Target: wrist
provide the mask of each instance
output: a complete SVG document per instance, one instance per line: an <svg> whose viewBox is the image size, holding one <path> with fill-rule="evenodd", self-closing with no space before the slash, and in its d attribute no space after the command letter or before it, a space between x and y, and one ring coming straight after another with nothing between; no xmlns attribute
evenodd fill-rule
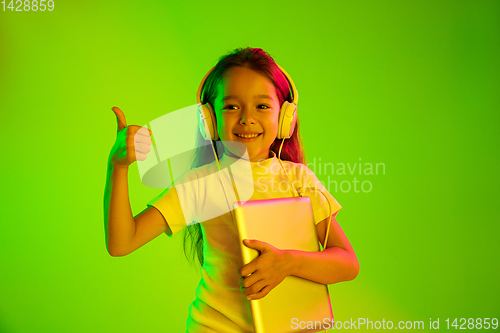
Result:
<svg viewBox="0 0 500 333"><path fill-rule="evenodd" d="M113 170L116 170L116 172L124 173L128 173L129 167L128 165L122 165L117 163L113 165Z"/></svg>
<svg viewBox="0 0 500 333"><path fill-rule="evenodd" d="M115 162L115 163L111 160L109 160L108 165L108 169L112 171L117 170L115 171L124 172L128 172L129 166L130 165L123 165Z"/></svg>
<svg viewBox="0 0 500 333"><path fill-rule="evenodd" d="M287 275L296 275L297 270L299 265L299 258L297 255L296 251L292 250L283 250L286 263L286 271Z"/></svg>
<svg viewBox="0 0 500 333"><path fill-rule="evenodd" d="M110 154L109 158L108 156L108 169L113 169L128 170L129 166L130 165L124 165L117 162L113 155Z"/></svg>

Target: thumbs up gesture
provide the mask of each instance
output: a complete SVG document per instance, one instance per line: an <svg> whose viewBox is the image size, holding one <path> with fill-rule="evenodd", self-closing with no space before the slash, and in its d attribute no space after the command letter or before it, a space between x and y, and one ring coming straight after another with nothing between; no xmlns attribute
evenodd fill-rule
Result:
<svg viewBox="0 0 500 333"><path fill-rule="evenodd" d="M134 125L127 126L125 115L123 113L118 107L113 107L112 110L115 114L117 119L117 135L116 140L110 154L110 160L113 165L123 167L127 167L135 161L138 160L145 160L151 149L150 146L152 142L151 137L152 131L142 126Z"/></svg>

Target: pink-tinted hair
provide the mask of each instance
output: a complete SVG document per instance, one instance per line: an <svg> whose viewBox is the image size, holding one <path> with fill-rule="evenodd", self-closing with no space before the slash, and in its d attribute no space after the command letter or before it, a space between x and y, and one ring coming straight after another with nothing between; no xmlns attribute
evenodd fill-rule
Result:
<svg viewBox="0 0 500 333"><path fill-rule="evenodd" d="M201 102L204 104L209 103L214 106L217 95L217 88L222 79L224 74L230 69L234 67L246 67L255 71L268 78L275 86L280 105L286 100L290 102L292 101L289 85L286 77L269 54L260 48L248 48L238 48L221 57L216 65L207 78L203 88ZM305 156L302 141L300 137L300 129L298 116L293 135L284 141L280 156L281 160L285 160L297 163L305 164ZM185 256L189 259L186 253L186 245L189 239L191 240L191 252L193 259L196 253L200 265L203 266L203 237L200 224L196 223L185 228L184 240L183 245ZM212 149L209 144L198 148L194 154L191 167L194 168L213 162L215 160ZM275 139L270 148L277 156L282 139ZM204 141L200 133L198 133L198 144ZM219 159L219 150L215 150Z"/></svg>

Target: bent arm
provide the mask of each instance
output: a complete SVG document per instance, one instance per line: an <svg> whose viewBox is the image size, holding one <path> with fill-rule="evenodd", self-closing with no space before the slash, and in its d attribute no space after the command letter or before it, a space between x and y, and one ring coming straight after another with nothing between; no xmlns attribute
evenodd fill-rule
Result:
<svg viewBox="0 0 500 333"><path fill-rule="evenodd" d="M352 280L358 275L359 269L359 263L352 247L346 236L334 217L336 213L332 217L328 240L326 247L322 252L311 252L295 250L284 250L290 263L290 274L324 284L333 284L339 282ZM316 225L321 243L323 243L324 236L326 232L328 217Z"/></svg>

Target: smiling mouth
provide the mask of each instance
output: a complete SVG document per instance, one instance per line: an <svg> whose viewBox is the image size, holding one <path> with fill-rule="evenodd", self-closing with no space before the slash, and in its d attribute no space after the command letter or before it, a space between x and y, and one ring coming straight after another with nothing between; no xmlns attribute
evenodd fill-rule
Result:
<svg viewBox="0 0 500 333"><path fill-rule="evenodd" d="M261 135L262 133L257 134L247 135L242 134L240 135L236 133L234 134L240 138L246 139L250 139L255 138Z"/></svg>

